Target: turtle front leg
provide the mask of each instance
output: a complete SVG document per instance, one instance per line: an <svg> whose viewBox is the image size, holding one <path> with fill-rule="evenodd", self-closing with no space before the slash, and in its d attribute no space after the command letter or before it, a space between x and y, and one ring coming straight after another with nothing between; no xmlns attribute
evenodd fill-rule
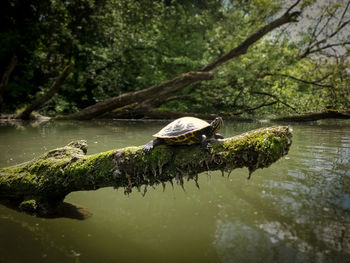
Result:
<svg viewBox="0 0 350 263"><path fill-rule="evenodd" d="M151 151L154 147L160 144L161 144L161 139L160 141L157 137L157 139L152 140L149 142L142 148L143 152L147 153Z"/></svg>
<svg viewBox="0 0 350 263"><path fill-rule="evenodd" d="M209 151L210 147L211 147L209 141L208 137L207 136L203 134L201 137L201 148L205 149L205 150Z"/></svg>

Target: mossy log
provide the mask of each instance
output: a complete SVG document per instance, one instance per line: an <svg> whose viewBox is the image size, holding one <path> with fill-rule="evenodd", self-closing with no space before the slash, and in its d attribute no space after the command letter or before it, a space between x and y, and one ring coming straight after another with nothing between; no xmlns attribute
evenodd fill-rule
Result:
<svg viewBox="0 0 350 263"><path fill-rule="evenodd" d="M86 141L75 141L64 147L52 150L31 161L14 166L0 169L0 199L25 212L42 216L53 214L64 199L66 195L74 191L89 190L95 190L99 188L111 186L118 188L123 187L126 193L130 193L135 188L145 193L148 185L162 184L175 181L182 186L184 179L192 179L197 183L198 174L205 171L214 170L219 170L223 172L230 172L236 168L247 167L250 174L257 169L267 167L287 153L291 144L292 131L286 126L277 126L250 131L241 135L225 139L220 143L214 143L209 151L204 150L196 145L190 146L172 146L160 145L147 154L142 151L142 146L136 147L128 147L91 155L86 155L87 149Z"/></svg>

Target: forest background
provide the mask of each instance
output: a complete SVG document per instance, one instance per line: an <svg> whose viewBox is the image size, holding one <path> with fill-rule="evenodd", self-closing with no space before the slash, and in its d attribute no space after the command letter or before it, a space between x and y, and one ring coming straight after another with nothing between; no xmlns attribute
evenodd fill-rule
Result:
<svg viewBox="0 0 350 263"><path fill-rule="evenodd" d="M108 116L144 117L151 111L200 113L233 116L268 118L283 115L319 111L325 108L350 110L350 0L301 0L295 1L273 0L160 0L156 1L108 0L50 0L46 1L34 0L1 0L0 11L0 108L2 113L17 113L26 119L35 110L46 116L71 115L112 98L122 98L123 94L133 94L177 77L186 72L199 72L216 59L222 57L267 25L271 24L284 14L292 14L291 19L265 33L240 54L211 70L214 77L206 77L162 96L150 93L145 94L143 99L98 114L98 116Z"/></svg>

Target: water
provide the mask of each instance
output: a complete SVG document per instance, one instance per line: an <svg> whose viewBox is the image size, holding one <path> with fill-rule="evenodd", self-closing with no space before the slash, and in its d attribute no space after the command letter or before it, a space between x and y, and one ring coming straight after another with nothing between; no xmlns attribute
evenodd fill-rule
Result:
<svg viewBox="0 0 350 263"><path fill-rule="evenodd" d="M162 186L149 189L145 197L136 192L126 197L121 189L106 188L88 192L74 192L67 196L66 201L86 207L93 215L84 221L65 218L47 219L33 217L10 209L0 205L0 263L25 262L219 262L350 262L350 121L323 121L310 124L294 124L293 144L288 155L268 168L256 171L248 182L248 169L234 170L229 178L221 176L221 172L212 172L210 176L201 173L199 180L200 191L193 181L185 183L185 191L179 186L168 185L163 193ZM87 139L89 146L89 154L127 146L144 144L163 126L165 122L119 122L96 121L71 123L50 123L29 126L11 125L0 125L0 168L29 160L51 149L65 145L75 139ZM226 123L223 134L229 136L272 124L246 123Z"/></svg>

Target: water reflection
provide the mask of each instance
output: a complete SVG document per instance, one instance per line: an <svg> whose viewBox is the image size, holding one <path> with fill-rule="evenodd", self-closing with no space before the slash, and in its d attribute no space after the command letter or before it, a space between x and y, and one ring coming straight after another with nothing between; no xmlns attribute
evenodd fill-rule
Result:
<svg viewBox="0 0 350 263"><path fill-rule="evenodd" d="M217 229L215 235L216 239L214 244L220 256L221 262L306 262L308 259L308 255L306 252L309 248L308 244L299 239L295 236L288 229L284 229L279 222L270 222L265 224L261 224L257 227L252 227L247 225L240 221L226 222L219 221L217 223ZM290 244L295 242L299 245L295 248Z"/></svg>

